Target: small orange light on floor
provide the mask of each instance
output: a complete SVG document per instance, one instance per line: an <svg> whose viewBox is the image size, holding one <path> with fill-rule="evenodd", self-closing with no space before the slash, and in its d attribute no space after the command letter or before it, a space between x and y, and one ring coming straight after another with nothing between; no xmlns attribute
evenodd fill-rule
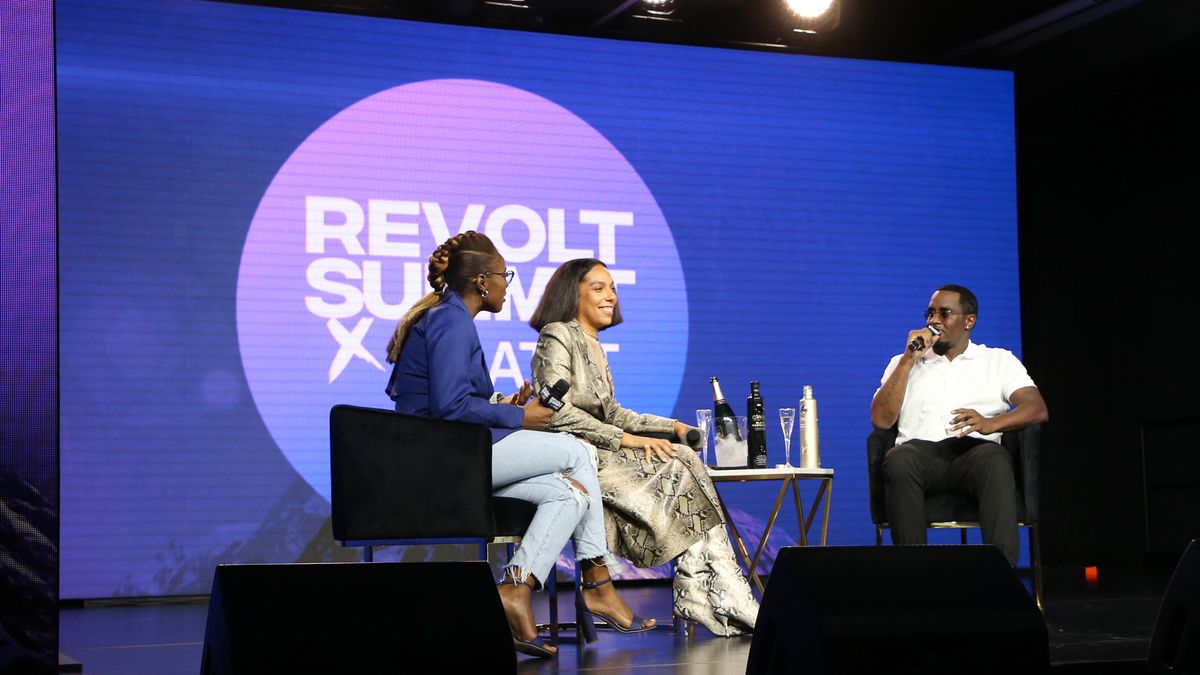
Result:
<svg viewBox="0 0 1200 675"><path fill-rule="evenodd" d="M1098 583L1098 566L1088 566L1084 568L1085 576L1085 581L1089 584L1094 584Z"/></svg>

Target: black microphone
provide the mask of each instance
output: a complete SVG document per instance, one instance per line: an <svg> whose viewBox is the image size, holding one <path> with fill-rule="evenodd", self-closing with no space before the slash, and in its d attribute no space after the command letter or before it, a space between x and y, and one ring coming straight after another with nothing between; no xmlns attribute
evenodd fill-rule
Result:
<svg viewBox="0 0 1200 675"><path fill-rule="evenodd" d="M647 431L639 432L639 435L652 438L668 440L674 443L680 443L685 444L694 449L699 450L703 441L700 430L689 427L683 438L679 438L673 431Z"/></svg>
<svg viewBox="0 0 1200 675"><path fill-rule="evenodd" d="M544 406L555 411L560 410L564 404L563 398L569 389L570 385L565 379L561 379L552 386L544 384L537 394L539 399Z"/></svg>
<svg viewBox="0 0 1200 675"><path fill-rule="evenodd" d="M924 341L921 337L918 337L909 343L908 350L914 352L925 348ZM927 325L926 328L935 336L939 336L942 334L942 330L932 325Z"/></svg>

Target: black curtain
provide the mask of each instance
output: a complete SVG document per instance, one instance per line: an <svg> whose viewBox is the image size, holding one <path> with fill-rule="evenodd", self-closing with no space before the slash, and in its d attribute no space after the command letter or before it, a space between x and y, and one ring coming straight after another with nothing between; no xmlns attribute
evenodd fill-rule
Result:
<svg viewBox="0 0 1200 675"><path fill-rule="evenodd" d="M1197 296L1200 281L1200 77L1200 11L1194 3L1147 2L1024 53L1014 67L1016 84L1022 316L1025 361L1048 401L1052 418L1043 461L1044 559L1047 563L1141 565L1147 561L1141 434L1142 425L1200 419L1200 367L1190 351L1200 327ZM1200 455L1200 447L1173 450Z"/></svg>

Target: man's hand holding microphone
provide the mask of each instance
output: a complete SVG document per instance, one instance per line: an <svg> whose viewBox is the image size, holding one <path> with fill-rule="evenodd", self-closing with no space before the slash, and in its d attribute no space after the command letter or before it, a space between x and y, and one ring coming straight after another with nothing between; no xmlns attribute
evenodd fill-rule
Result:
<svg viewBox="0 0 1200 675"><path fill-rule="evenodd" d="M906 354L911 358L921 355L935 343L938 336L942 334L942 330L931 324L922 329L914 330L909 332Z"/></svg>

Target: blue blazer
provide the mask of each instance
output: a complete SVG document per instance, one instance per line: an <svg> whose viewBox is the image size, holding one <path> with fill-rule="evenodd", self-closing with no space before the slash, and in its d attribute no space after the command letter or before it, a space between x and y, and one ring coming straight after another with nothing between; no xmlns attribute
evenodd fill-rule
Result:
<svg viewBox="0 0 1200 675"><path fill-rule="evenodd" d="M386 391L400 413L481 424L491 428L494 443L521 427L525 412L518 406L490 403L494 391L474 322L461 297L455 291L447 290L441 302L432 308L411 328L401 354L393 369Z"/></svg>

